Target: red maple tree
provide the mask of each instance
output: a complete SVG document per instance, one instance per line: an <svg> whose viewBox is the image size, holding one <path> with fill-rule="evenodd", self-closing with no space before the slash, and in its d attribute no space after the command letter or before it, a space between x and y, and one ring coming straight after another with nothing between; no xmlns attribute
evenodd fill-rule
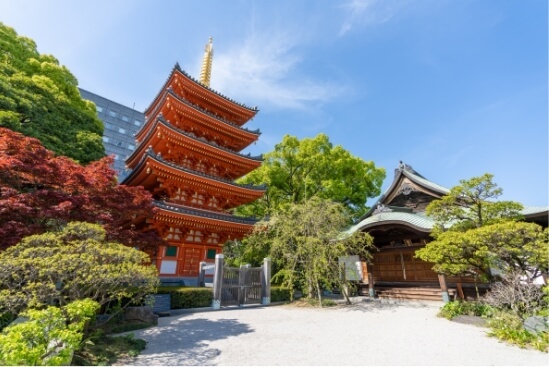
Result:
<svg viewBox="0 0 549 367"><path fill-rule="evenodd" d="M82 167L67 157L57 156L42 146L38 139L30 138L4 128L0 128L0 251L19 242L23 237L58 229L70 221L83 221L101 224L107 232L108 239L149 252L163 241L154 231L142 232L138 225L154 213L151 194L141 187L130 187L123 185L118 185L115 171L111 168L112 158L106 157Z"/></svg>

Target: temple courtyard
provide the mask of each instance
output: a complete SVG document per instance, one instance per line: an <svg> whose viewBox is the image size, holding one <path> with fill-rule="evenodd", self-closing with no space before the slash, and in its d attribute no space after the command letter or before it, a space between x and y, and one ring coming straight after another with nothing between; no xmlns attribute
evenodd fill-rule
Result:
<svg viewBox="0 0 549 367"><path fill-rule="evenodd" d="M134 332L135 336L147 340L147 348L137 358L120 361L120 364L139 365L388 365L519 365L523 366L548 365L549 360L547 354L506 344L486 335L490 329L470 323L458 323L435 316L443 302L370 300L366 298L355 298L353 305L324 308L301 307L294 305L275 305L267 307L223 309L219 311L181 313L174 316L159 318L159 326Z"/></svg>

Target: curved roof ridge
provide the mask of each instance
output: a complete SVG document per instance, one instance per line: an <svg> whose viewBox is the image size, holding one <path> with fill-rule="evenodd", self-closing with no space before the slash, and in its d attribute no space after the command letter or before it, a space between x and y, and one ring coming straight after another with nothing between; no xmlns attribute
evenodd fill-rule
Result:
<svg viewBox="0 0 549 367"><path fill-rule="evenodd" d="M236 101L230 98L211 88L202 84L197 80L183 70L179 65L180 64L178 63L173 67L198 85L208 90L221 97L230 102L238 105L244 108L254 112L256 113L260 110L256 106L252 108L242 103Z"/></svg>
<svg viewBox="0 0 549 367"><path fill-rule="evenodd" d="M180 205L157 200L153 200L154 205L161 208L176 212L198 216L206 218L222 220L237 223L254 225L258 221L256 218L248 217L240 217L229 214L222 213L184 206Z"/></svg>
<svg viewBox="0 0 549 367"><path fill-rule="evenodd" d="M349 228L345 233L352 233L356 231L375 224L376 225L384 223L382 222L404 224L425 232L430 232L432 229L435 223L433 219L427 216L415 213L399 212L387 211L385 212L380 212L363 219L359 222Z"/></svg>

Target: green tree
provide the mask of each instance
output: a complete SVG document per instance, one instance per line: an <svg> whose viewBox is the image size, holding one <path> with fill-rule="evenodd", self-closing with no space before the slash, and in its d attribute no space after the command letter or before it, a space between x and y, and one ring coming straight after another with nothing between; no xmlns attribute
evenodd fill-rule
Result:
<svg viewBox="0 0 549 367"><path fill-rule="evenodd" d="M260 199L248 205L240 207L238 212L245 215L250 215L261 217L271 214L286 206L303 202L313 197L317 197L341 203L351 211L352 217L357 218L366 210L366 202L368 198L379 195L381 185L385 176L385 169L377 168L371 160L367 162L352 155L340 146L333 146L326 134L320 134L313 138L307 138L300 140L296 137L287 135L283 138L282 142L276 145L274 151L266 154L262 165L241 179L240 183L267 184L268 188L264 196Z"/></svg>
<svg viewBox="0 0 549 367"><path fill-rule="evenodd" d="M44 146L57 154L70 157L83 164L99 159L105 155L102 142L103 124L97 117L94 104L81 98L76 79L65 66L61 66L55 57L38 53L34 40L18 35L14 29L0 23L0 127L5 127L40 140Z"/></svg>
<svg viewBox="0 0 549 367"><path fill-rule="evenodd" d="M64 306L76 300L91 299L102 305L115 300L138 301L155 290L158 283L156 268L150 265L150 258L144 252L116 243L110 243L105 240L105 230L99 225L80 222L71 222L61 232L52 232L26 237L20 243L5 250L0 255L0 312L8 311L16 314L27 308L40 308L51 304Z"/></svg>
<svg viewBox="0 0 549 367"><path fill-rule="evenodd" d="M348 211L342 204L314 197L305 202L289 205L286 209L275 212L269 219L258 223L248 241L250 247L268 247L272 258L276 263L278 270L274 277L283 279L282 284L292 289L292 298L294 285L299 284L311 298L316 297L321 305L322 289L337 287L344 290L347 284L346 280L342 279L340 266L338 260L340 256L357 255L366 260L372 255L367 251L372 245L372 238L367 233L357 232L343 237L342 232L347 228L349 220Z"/></svg>
<svg viewBox="0 0 549 367"><path fill-rule="evenodd" d="M424 260L434 263L434 270L439 273L458 276L465 275L476 277L482 274L490 278L492 268L505 272L519 272L531 279L547 272L548 255L547 234L538 224L519 222L522 205L511 201L490 201L501 195L502 189L492 182L493 175L487 174L480 177L460 181L461 184L451 189L449 194L441 199L432 202L427 208L427 213L435 218L438 226L432 234L435 240L427 244L425 248L417 251L415 255Z"/></svg>
<svg viewBox="0 0 549 367"><path fill-rule="evenodd" d="M445 228L456 231L461 231L511 219L520 219L520 212L523 208L522 204L511 201L493 201L502 195L502 189L497 184L493 182L493 175L488 173L481 176L472 178L468 180L460 180L460 184L452 188L449 193L439 200L433 201L426 209L427 215L433 217L437 223L437 230L442 230Z"/></svg>
<svg viewBox="0 0 549 367"><path fill-rule="evenodd" d="M29 320L7 327L0 335L0 365L49 365L53 366L70 365L74 352L80 348L86 327L94 318L99 308L98 303L88 299L73 302L61 308L50 306L42 310L27 310L22 314Z"/></svg>

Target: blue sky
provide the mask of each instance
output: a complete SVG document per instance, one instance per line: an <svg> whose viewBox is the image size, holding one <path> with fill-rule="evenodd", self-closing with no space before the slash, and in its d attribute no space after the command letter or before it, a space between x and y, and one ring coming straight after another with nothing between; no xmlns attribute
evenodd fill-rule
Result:
<svg viewBox="0 0 549 367"><path fill-rule="evenodd" d="M246 127L260 128L263 134L257 144L248 149L253 154L270 152L286 133L303 138L326 133L335 145L341 145L355 155L387 169L386 189L389 184L400 159L432 181L450 188L462 179L491 172L504 191L503 199L519 201L526 205L539 206L548 205L548 8L547 0L445 0L253 1L97 0L92 2L56 0L0 0L0 21L36 41L40 52L53 54L77 77L82 88L142 111L159 91L176 61L190 74L198 77L205 43L212 35L215 49L211 87L248 106L258 106L261 112Z"/></svg>

